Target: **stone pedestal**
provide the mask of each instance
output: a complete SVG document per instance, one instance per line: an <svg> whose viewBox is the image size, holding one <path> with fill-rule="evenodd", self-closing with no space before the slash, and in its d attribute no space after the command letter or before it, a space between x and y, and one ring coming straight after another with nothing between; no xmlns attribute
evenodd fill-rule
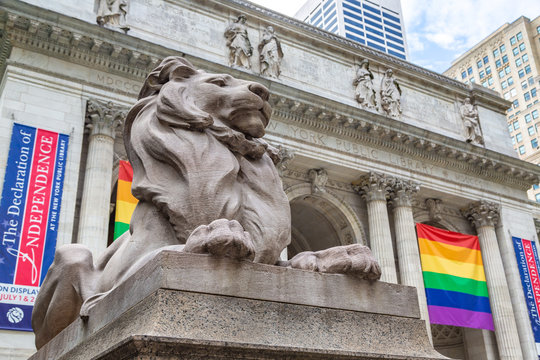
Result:
<svg viewBox="0 0 540 360"><path fill-rule="evenodd" d="M324 274L201 255L186 254L172 251L162 251L141 269L92 308L86 321L78 319L34 355L31 360L61 359L284 359L446 359L431 348L423 321L419 319L418 303L415 288L394 284L359 280L346 275Z"/></svg>

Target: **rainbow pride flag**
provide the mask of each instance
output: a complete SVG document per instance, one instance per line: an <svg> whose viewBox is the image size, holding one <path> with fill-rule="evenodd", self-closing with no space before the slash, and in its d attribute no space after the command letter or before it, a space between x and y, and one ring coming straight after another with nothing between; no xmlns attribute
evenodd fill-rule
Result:
<svg viewBox="0 0 540 360"><path fill-rule="evenodd" d="M416 224L421 261L429 314L430 323L493 330L494 328L486 281L480 249L478 237L473 235L467 235L440 229L422 224Z"/></svg>
<svg viewBox="0 0 540 360"><path fill-rule="evenodd" d="M119 167L119 172L117 188L116 210L114 232L114 241L116 239L129 229L131 217L138 201L131 193L131 186L133 178L133 170L129 162L120 160Z"/></svg>

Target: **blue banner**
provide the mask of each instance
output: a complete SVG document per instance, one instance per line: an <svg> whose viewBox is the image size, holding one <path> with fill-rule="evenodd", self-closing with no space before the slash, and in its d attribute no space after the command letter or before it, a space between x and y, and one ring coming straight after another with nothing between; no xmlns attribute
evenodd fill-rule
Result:
<svg viewBox="0 0 540 360"><path fill-rule="evenodd" d="M540 274L539 276L540 263L535 243L532 241L512 236L512 240L516 256L523 289L535 340L538 357L540 360L540 316L539 312L540 306Z"/></svg>
<svg viewBox="0 0 540 360"><path fill-rule="evenodd" d="M41 284L54 258L57 236L68 143L69 136L14 123L0 204L0 232L2 240L0 246L0 329L32 331L31 324L31 316L33 305Z"/></svg>

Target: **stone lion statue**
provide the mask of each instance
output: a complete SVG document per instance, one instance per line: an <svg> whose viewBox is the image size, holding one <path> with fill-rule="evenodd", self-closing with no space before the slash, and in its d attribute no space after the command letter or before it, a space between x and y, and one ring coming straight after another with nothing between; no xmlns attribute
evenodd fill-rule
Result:
<svg viewBox="0 0 540 360"><path fill-rule="evenodd" d="M163 249L230 257L236 259L323 272L350 273L362 278L375 279L380 278L380 268L366 246L352 245L299 254L289 261L279 261L280 252L290 243L291 218L288 201L275 165L279 152L261 139L271 116L268 90L260 84L238 79L226 74L211 74L196 69L185 58L168 57L147 77L137 102L127 115L124 130L124 141L129 159L134 169L132 193L139 201L132 217L129 231L118 239L94 262L91 252L84 245L70 244L59 248L35 303L32 320L38 350L79 316L85 318L93 305Z"/></svg>

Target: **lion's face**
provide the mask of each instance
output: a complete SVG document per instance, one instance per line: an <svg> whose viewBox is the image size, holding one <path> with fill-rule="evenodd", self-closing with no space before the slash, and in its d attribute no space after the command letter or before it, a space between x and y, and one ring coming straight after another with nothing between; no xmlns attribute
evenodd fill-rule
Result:
<svg viewBox="0 0 540 360"><path fill-rule="evenodd" d="M261 138L265 133L265 128L268 124L272 109L268 103L269 93L266 87L257 83L237 79L225 74L210 74L199 72L183 80L185 88L189 89L189 94L186 94L197 108L210 115L214 121L218 121L225 125L254 138ZM174 86L174 81L168 84Z"/></svg>

